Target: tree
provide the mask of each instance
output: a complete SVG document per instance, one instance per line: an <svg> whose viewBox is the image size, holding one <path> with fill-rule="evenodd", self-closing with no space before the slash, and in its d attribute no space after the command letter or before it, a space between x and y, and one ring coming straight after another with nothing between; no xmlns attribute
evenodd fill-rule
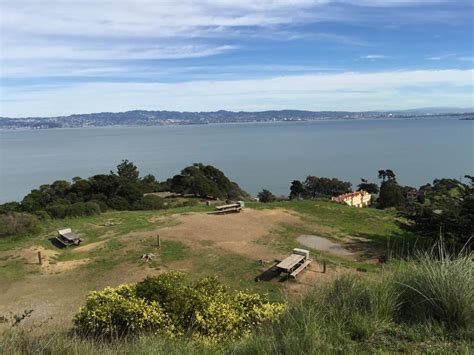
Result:
<svg viewBox="0 0 474 355"><path fill-rule="evenodd" d="M306 193L305 187L304 186L302 182L298 180L294 180L291 185L290 188L290 199L299 199L303 197Z"/></svg>
<svg viewBox="0 0 474 355"><path fill-rule="evenodd" d="M424 200L420 203L413 204L405 213L405 217L411 221L411 227L416 233L431 237L437 241L441 232L444 242L452 246L464 247L472 249L473 243L472 238L474 234L474 177L466 176L469 182L464 184L457 180L453 179L438 179L433 182L433 188L426 192Z"/></svg>
<svg viewBox="0 0 474 355"><path fill-rule="evenodd" d="M101 175L96 175L89 178L91 192L95 194L103 194L110 198L115 196L120 186L119 181L116 175L112 175L99 174Z"/></svg>
<svg viewBox="0 0 474 355"><path fill-rule="evenodd" d="M378 173L378 178L381 179L383 184L386 180L388 181L392 181L396 182L396 178L395 174L392 170L388 169L386 170L379 170Z"/></svg>
<svg viewBox="0 0 474 355"><path fill-rule="evenodd" d="M124 180L126 180L130 182L137 182L139 177L139 173L138 169L133 163L128 161L129 160L122 160L122 162L118 165L117 166L117 176ZM111 171L111 175L115 175L114 172Z"/></svg>
<svg viewBox="0 0 474 355"><path fill-rule="evenodd" d="M223 172L213 166L197 163L183 169L179 175L175 175L171 180L171 191L183 194L192 194L204 198L235 199L240 198L245 195L245 194L236 183L232 182L225 176Z"/></svg>
<svg viewBox="0 0 474 355"><path fill-rule="evenodd" d="M143 196L143 192L139 184L131 182L127 182L127 183L122 184L117 192L117 195L122 197L126 199L130 204L132 204L136 201L140 200Z"/></svg>
<svg viewBox="0 0 474 355"><path fill-rule="evenodd" d="M385 208L394 207L398 209L402 209L405 205L406 200L405 197L404 192L402 187L396 183L396 181L391 180L387 180L382 183L378 200L378 207L383 209Z"/></svg>
<svg viewBox="0 0 474 355"><path fill-rule="evenodd" d="M260 202L267 203L272 202L276 200L276 198L269 190L263 189L262 191L258 193L258 197Z"/></svg>
<svg viewBox="0 0 474 355"><path fill-rule="evenodd" d="M312 176L308 176L306 179L304 184L305 190L311 198L328 198L350 192L351 190L351 182L344 182L335 178L328 178Z"/></svg>
<svg viewBox="0 0 474 355"><path fill-rule="evenodd" d="M374 183L370 183L365 179L361 178L361 183L358 185L357 190L358 191L364 190L365 191L371 194L377 194L379 193L379 189L378 185Z"/></svg>

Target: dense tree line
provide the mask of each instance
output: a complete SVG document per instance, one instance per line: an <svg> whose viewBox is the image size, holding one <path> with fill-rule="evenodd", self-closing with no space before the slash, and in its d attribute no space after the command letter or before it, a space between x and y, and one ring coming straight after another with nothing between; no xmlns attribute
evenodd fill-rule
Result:
<svg viewBox="0 0 474 355"><path fill-rule="evenodd" d="M304 182L297 180L293 181L290 187L290 199L305 199L328 198L350 192L352 184L349 182L344 182L335 178L329 178L313 176L308 176Z"/></svg>
<svg viewBox="0 0 474 355"><path fill-rule="evenodd" d="M0 205L0 234L19 234L34 230L36 219L75 217L93 215L109 210L153 210L165 208L164 199L149 193L164 191L169 191L181 194L191 194L202 198L227 199L233 199L242 198L245 194L236 183L230 181L223 172L210 165L195 164L182 170L181 173L163 182L158 182L152 174L141 177L138 169L133 163L127 160L123 160L116 169L108 174L100 174L84 179L79 177L73 178L72 182L61 180L56 181L51 184L42 185L38 188L33 190L19 202L11 202ZM15 227L16 233L2 224L8 223Z"/></svg>

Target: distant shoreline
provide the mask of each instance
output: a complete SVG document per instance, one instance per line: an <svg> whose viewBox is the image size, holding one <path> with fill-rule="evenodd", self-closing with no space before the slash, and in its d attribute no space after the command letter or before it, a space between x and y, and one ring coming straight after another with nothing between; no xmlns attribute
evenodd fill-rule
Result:
<svg viewBox="0 0 474 355"><path fill-rule="evenodd" d="M27 131L75 129L106 128L136 128L140 127L193 126L216 125L254 124L297 123L320 122L362 121L385 121L408 120L438 120L443 119L467 121L474 121L474 113L467 113L465 114L451 114L429 115L400 116L386 117L335 118L298 119L286 119L264 120L237 120L217 122L169 122L163 123L157 122L154 124L139 124L141 123L125 124L95 125L71 126L43 127L0 127L0 131L4 132L15 131ZM462 117L464 116L471 116L469 117Z"/></svg>

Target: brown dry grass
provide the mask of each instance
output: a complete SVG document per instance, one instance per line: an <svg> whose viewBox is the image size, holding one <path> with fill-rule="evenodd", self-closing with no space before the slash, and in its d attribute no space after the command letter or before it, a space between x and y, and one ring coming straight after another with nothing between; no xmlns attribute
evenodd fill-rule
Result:
<svg viewBox="0 0 474 355"><path fill-rule="evenodd" d="M193 248L198 248L207 243L211 243L213 248L218 248L253 259L269 259L282 256L265 246L256 243L260 238L264 237L279 226L300 223L300 218L295 214L283 209L261 210L245 209L239 213L220 215L197 213L176 216L177 225L163 228L153 231L130 233L130 237L143 237L152 234L159 234L162 239L179 241Z"/></svg>

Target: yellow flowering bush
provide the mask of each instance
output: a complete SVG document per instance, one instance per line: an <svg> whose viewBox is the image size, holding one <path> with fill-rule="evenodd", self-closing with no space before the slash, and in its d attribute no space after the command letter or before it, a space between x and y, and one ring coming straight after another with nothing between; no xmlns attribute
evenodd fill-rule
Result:
<svg viewBox="0 0 474 355"><path fill-rule="evenodd" d="M151 330L155 331L164 330L170 330L170 322L160 306L157 302L149 302L136 296L134 285L128 285L124 284L116 288L107 288L101 291L90 292L87 297L85 306L81 308L74 318L74 323L77 331L83 334L98 336L120 336L137 333L142 331Z"/></svg>
<svg viewBox="0 0 474 355"><path fill-rule="evenodd" d="M250 332L252 328L259 326L265 321L277 319L286 309L286 305L282 303L271 303L266 296L255 293L251 293L240 291L233 297L233 303L238 306L244 319L241 322L243 332Z"/></svg>
<svg viewBox="0 0 474 355"><path fill-rule="evenodd" d="M135 285L122 285L116 288L107 288L102 291L92 292L88 295L85 306L81 308L74 320L76 328L86 334L105 336L116 336L138 333L142 331L163 331L175 335L187 334L200 341L211 342L244 336L266 321L278 318L285 311L286 305L279 303L271 303L266 296L242 291L237 293L231 292L214 277L207 277L194 282L188 282L186 274L179 272L172 272L153 277L149 277Z"/></svg>

